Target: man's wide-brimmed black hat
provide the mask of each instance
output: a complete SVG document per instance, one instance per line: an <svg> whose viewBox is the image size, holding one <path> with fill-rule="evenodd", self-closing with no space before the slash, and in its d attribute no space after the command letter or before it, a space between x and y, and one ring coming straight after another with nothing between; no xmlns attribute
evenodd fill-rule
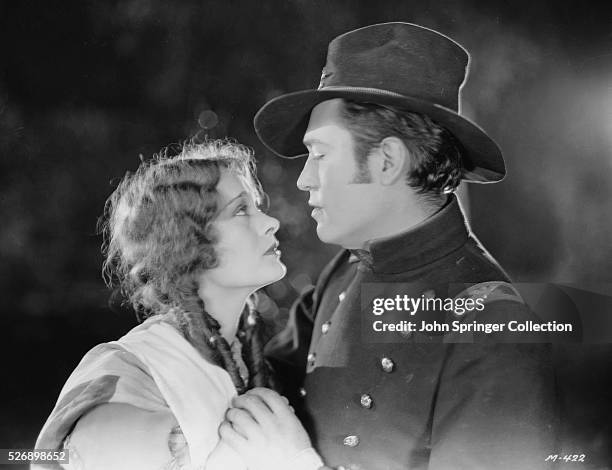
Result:
<svg viewBox="0 0 612 470"><path fill-rule="evenodd" d="M469 55L465 49L448 37L433 30L409 23L394 22L368 26L338 36L329 45L326 63L317 89L294 92L274 98L261 108L254 119L255 130L263 143L277 155L287 158L296 158L307 153L302 141L312 107L326 100L341 98L362 102L396 106L409 111L425 114L454 134L463 147L464 165L464 180L483 183L500 181L505 175L504 161L498 145L478 126L460 114L460 91L467 75Z"/></svg>

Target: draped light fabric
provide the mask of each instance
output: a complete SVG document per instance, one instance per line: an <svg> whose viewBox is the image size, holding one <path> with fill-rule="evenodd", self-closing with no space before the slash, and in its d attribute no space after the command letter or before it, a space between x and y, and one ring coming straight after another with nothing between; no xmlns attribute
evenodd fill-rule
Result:
<svg viewBox="0 0 612 470"><path fill-rule="evenodd" d="M56 405L44 426L36 443L37 448L60 449L79 418L95 407L105 403L118 403L127 404L149 411L170 411L175 417L185 437L194 468L243 470L247 467L231 449L219 442L218 427L236 392L229 374L223 369L205 360L191 344L167 321L168 317L158 316L149 319L118 340L98 345L88 352L68 379L61 392ZM47 465L32 468L60 468Z"/></svg>

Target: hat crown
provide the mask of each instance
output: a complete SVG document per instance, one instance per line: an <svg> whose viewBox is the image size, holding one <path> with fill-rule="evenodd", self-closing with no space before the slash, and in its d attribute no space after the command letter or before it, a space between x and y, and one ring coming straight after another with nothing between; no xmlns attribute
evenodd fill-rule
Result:
<svg viewBox="0 0 612 470"><path fill-rule="evenodd" d="M459 99L460 89L465 80L469 61L469 55L466 50L450 38L433 30L409 23L394 22L369 26L346 33L337 37L329 44L326 64L322 74L319 90L340 87L372 88L429 101L455 111L459 111Z"/></svg>
<svg viewBox="0 0 612 470"><path fill-rule="evenodd" d="M305 154L306 149L302 141L312 109L320 103L333 99L342 99L373 103L383 106L396 106L406 111L424 114L446 129L460 142L464 180L475 182L494 182L503 179L505 172L504 160L498 145L478 126L460 114L460 91L468 72L469 56L466 50L452 39L434 30L409 23L394 22L367 26L336 37L329 45L326 63L318 89L304 90L275 97L264 105L254 118L255 129L262 142L277 155L288 158L296 158Z"/></svg>

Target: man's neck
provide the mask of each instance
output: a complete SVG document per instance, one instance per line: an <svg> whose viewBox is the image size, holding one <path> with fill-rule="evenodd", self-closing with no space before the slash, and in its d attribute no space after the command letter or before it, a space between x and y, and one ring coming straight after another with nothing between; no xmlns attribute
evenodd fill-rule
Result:
<svg viewBox="0 0 612 470"><path fill-rule="evenodd" d="M410 201L401 205L396 204L392 204L382 212L384 216L372 224L373 230L369 237L360 248L365 250L375 240L383 238L389 238L398 235L414 228L423 223L447 204L444 203L439 205L429 204L419 201Z"/></svg>

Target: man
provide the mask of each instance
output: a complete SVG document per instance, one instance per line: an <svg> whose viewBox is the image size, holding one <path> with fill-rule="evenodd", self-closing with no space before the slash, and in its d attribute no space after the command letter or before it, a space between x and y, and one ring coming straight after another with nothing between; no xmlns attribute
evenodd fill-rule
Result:
<svg viewBox="0 0 612 470"><path fill-rule="evenodd" d="M546 457L554 452L554 389L549 347L537 337L513 337L506 332L462 338L416 331L372 333L372 311L367 311L375 291L389 299L400 293L412 299L470 299L481 307L468 316L456 310L418 311L415 319L499 324L534 319L506 275L468 229L454 192L461 181L484 183L500 181L505 175L504 161L497 145L486 133L459 113L459 97L469 61L468 53L452 39L432 30L404 22L369 26L342 35L331 42L318 89L288 94L269 101L255 117L255 128L263 143L279 156L308 155L296 185L307 193L320 240L344 247L322 273L315 288L302 296L293 308L287 328L267 345L267 352L284 384L284 389L325 464L341 469L533 469L546 467ZM262 411L239 400L236 406L262 417ZM401 318L396 304L378 318Z"/></svg>

